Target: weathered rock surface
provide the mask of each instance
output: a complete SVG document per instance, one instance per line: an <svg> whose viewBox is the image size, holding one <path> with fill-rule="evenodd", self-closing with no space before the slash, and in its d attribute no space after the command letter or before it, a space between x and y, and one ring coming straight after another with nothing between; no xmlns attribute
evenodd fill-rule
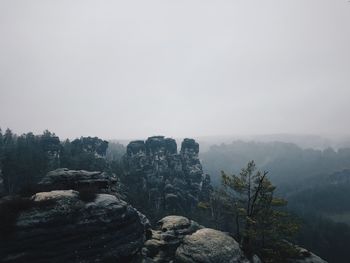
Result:
<svg viewBox="0 0 350 263"><path fill-rule="evenodd" d="M307 250L301 247L297 246L295 246L299 249L300 253L303 257L302 259L296 259L289 261L292 263L326 263L328 262L324 260L318 256Z"/></svg>
<svg viewBox="0 0 350 263"><path fill-rule="evenodd" d="M44 176L38 184L39 188L46 190L58 190L56 189L65 190L71 189L78 190L87 187L93 187L96 191L106 193L118 193L119 187L119 183L116 176L107 174L106 172L93 171L77 170L70 170L66 168L61 168L49 172Z"/></svg>
<svg viewBox="0 0 350 263"><path fill-rule="evenodd" d="M1 262L111 262L130 262L142 247L145 240L145 224L144 220L137 211L125 202L113 195L105 194L97 194L95 200L89 202L85 202L79 199L79 192L72 190L61 190L59 191L43 192L35 194L32 198L33 202L42 204L23 211L19 215L16 221L16 231L11 235L1 240L0 255ZM47 202L49 200L54 202Z"/></svg>
<svg viewBox="0 0 350 263"><path fill-rule="evenodd" d="M248 262L244 256L238 244L233 238L222 232L212 229L206 228L193 221L181 216L167 216L159 221L156 230L152 230L152 238L146 241L142 252L148 262L160 263L171 262L183 263L204 262L218 262L233 263Z"/></svg>
<svg viewBox="0 0 350 263"><path fill-rule="evenodd" d="M149 137L146 141L131 141L127 147L127 153L124 159L129 172L127 176L130 181L132 186L139 194L143 193L148 205L151 210L160 211L166 211L166 214L184 214L196 208L199 201L208 201L211 188L209 176L203 174L202 167L198 157L199 145L192 139L185 139L182 143L180 153L177 152L177 145L175 140L161 136Z"/></svg>
<svg viewBox="0 0 350 263"><path fill-rule="evenodd" d="M261 263L262 261L255 254L249 261L245 256L238 243L232 237L225 233L214 229L206 228L191 220L185 217L179 216L167 216L160 220L154 230L152 230L152 236L146 241L142 250L143 259L142 263L164 263L168 262L179 263ZM300 258L291 260L287 262L294 263L328 263L310 252L300 247L296 247L300 250Z"/></svg>
<svg viewBox="0 0 350 263"><path fill-rule="evenodd" d="M223 232L208 228L204 228L197 231L191 235L185 237L181 245L177 248L176 253L176 262L183 263L228 263L249 262L245 257L237 242L231 237Z"/></svg>
<svg viewBox="0 0 350 263"><path fill-rule="evenodd" d="M244 256L237 242L227 234L213 229L205 228L197 223L185 217L179 216L167 216L159 221L155 230L150 230L147 218L129 205L114 195L106 194L97 194L92 201L82 201L79 191L71 190L57 190L48 192L41 192L34 195L30 198L34 204L20 212L15 222L15 232L5 237L0 236L0 262L125 262L162 263L168 262L185 263L204 263L221 262L236 263L261 262L257 257L249 262ZM300 248L304 258L290 261L296 263L326 263L322 259L311 253Z"/></svg>
<svg viewBox="0 0 350 263"><path fill-rule="evenodd" d="M184 237L193 233L198 229L203 228L199 224L193 221L181 216L167 216L159 221L156 230L152 230L152 235L151 239L147 240L144 247L142 252L145 257L150 262L155 262L159 263L164 262L171 262L175 257L175 252L178 246L181 244Z"/></svg>

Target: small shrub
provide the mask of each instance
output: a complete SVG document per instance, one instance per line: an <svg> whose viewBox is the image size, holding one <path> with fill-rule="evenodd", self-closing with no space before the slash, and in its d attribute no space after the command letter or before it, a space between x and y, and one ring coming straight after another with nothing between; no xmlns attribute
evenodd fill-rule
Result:
<svg viewBox="0 0 350 263"><path fill-rule="evenodd" d="M19 195L22 197L30 197L36 193L41 192L44 190L39 187L40 186L34 185L31 185L24 187L20 190Z"/></svg>
<svg viewBox="0 0 350 263"><path fill-rule="evenodd" d="M98 192L98 188L93 186L86 186L84 187L79 189L79 199L85 202L93 202L96 198Z"/></svg>

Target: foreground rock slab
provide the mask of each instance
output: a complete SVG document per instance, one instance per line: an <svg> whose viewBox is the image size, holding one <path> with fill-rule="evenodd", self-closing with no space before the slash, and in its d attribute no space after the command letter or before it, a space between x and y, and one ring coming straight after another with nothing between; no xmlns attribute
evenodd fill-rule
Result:
<svg viewBox="0 0 350 263"><path fill-rule="evenodd" d="M15 224L15 232L1 241L0 256L3 262L111 262L130 262L142 247L145 240L145 222L139 212L126 203L113 195L105 194L96 194L94 200L88 202L80 200L78 191L70 190L60 190L56 191L36 193L32 198L34 206L20 213Z"/></svg>

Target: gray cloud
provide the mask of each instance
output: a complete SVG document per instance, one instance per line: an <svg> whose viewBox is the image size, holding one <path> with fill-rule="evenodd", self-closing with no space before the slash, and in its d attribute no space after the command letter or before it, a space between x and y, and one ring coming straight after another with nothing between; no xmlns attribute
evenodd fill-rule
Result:
<svg viewBox="0 0 350 263"><path fill-rule="evenodd" d="M289 133L349 134L350 122L346 119L350 109L350 4L344 0L302 0L206 1L200 0L180 1L119 1L63 0L59 1L41 0L0 0L0 127L12 127L18 133L29 131L40 132L47 128L55 132L62 137L74 137L82 135L95 135L107 138L134 138L157 134L180 137L225 134Z"/></svg>

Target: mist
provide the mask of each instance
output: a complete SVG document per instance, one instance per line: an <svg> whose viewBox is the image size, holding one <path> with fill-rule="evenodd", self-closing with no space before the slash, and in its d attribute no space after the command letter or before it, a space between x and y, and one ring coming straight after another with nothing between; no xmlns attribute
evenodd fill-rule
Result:
<svg viewBox="0 0 350 263"><path fill-rule="evenodd" d="M343 135L350 132L350 122L346 119L350 109L349 99L350 91L350 3L344 0L244 1L50 1L1 0L0 5L0 125L2 129L9 127L19 134L29 130L39 133L46 129L52 130L62 138L93 135L109 139L123 139L142 138L158 134L176 137L194 137L220 135L279 134L292 134Z"/></svg>

